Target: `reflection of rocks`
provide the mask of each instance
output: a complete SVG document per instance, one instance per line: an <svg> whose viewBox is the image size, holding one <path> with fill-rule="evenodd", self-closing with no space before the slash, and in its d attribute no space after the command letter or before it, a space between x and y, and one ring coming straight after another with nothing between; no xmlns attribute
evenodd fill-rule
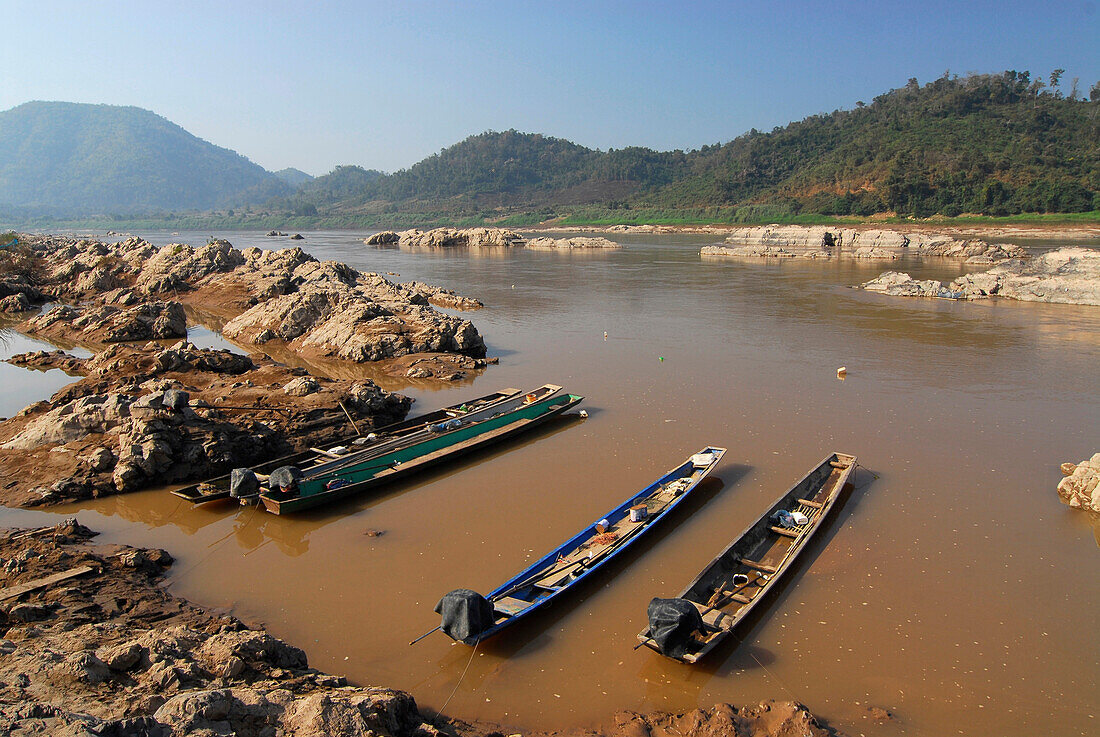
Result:
<svg viewBox="0 0 1100 737"><path fill-rule="evenodd" d="M1080 462L1071 468L1064 468L1064 472L1068 471L1068 475L1058 484L1057 491L1063 502L1074 508L1079 508L1094 512L1100 512L1100 453L1096 453L1090 459Z"/></svg>
<svg viewBox="0 0 1100 737"><path fill-rule="evenodd" d="M402 247L443 248L464 247L511 247L524 245L525 239L517 233L505 229L478 227L468 229L438 228L425 231L413 229L396 233L392 231L383 231L364 240L367 245L392 245L396 243Z"/></svg>
<svg viewBox="0 0 1100 737"><path fill-rule="evenodd" d="M60 305L44 314L32 319L27 326L27 332L53 338L101 343L110 343L186 337L186 317L181 303L154 301L123 308L107 305L86 308Z"/></svg>
<svg viewBox="0 0 1100 737"><path fill-rule="evenodd" d="M225 351L201 349L184 342L163 349L154 343L142 349L115 345L89 359L76 359L61 352L28 354L16 357L18 363L42 368L61 367L85 377L59 391L47 402L36 403L0 425L0 478L12 479L0 492L0 502L10 506L29 506L135 490L154 484L208 477L312 445L345 440L352 432L344 408L363 426L374 427L403 417L411 403L407 398L385 392L369 381L317 379L258 355L252 358Z"/></svg>
<svg viewBox="0 0 1100 737"><path fill-rule="evenodd" d="M580 236L575 237L556 239L545 237L533 238L527 242L526 248L532 250L600 250L598 249L609 250L622 249L621 245L602 237L585 237Z"/></svg>
<svg viewBox="0 0 1100 737"><path fill-rule="evenodd" d="M708 246L701 248L700 256L711 256L745 258L809 258L814 259L818 258L825 259L831 258L830 254L823 250L811 250L793 251L783 247L768 245L745 245L741 246Z"/></svg>
<svg viewBox="0 0 1100 737"><path fill-rule="evenodd" d="M1014 260L995 266L985 272L963 275L947 285L935 280L918 281L903 273L887 272L864 284L860 288L895 296L943 297L972 300L996 296L1017 300L1089 305L1100 305L1100 251L1085 248L1073 247L1048 252L1028 261Z"/></svg>
<svg viewBox="0 0 1100 737"><path fill-rule="evenodd" d="M817 258L827 249L837 249L837 255L849 255L856 258L889 260L897 258L904 253L964 259L974 263L992 263L1012 258L1026 257L1026 251L1017 246L992 244L979 240L961 240L942 234L876 229L837 228L830 226L767 225L733 229L725 239L733 248L725 249L715 246L703 248L703 255L743 256L748 257L787 257L802 256Z"/></svg>

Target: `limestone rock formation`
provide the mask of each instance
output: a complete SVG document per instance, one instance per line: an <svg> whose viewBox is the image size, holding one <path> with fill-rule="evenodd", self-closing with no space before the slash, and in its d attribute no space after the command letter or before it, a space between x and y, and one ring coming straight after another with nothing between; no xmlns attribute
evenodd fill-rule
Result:
<svg viewBox="0 0 1100 737"><path fill-rule="evenodd" d="M880 229L836 228L829 226L769 225L735 228L726 238L726 242L736 247L733 252L712 252L707 255L752 256L783 256L788 253L799 255L835 248L856 258L885 259L896 258L906 252L929 256L938 256L963 259L976 263L993 263L1012 258L1025 258L1028 252L1015 245L990 244L980 240L960 240L950 235Z"/></svg>
<svg viewBox="0 0 1100 737"><path fill-rule="evenodd" d="M184 336L186 328L181 304L158 300L165 293L227 319L226 334L240 341L261 344L277 339L320 355L356 361L372 361L424 350L453 351L476 357L485 355L484 341L470 322L432 309L431 304L460 309L476 309L481 303L448 290L422 283L396 284L377 274L361 273L342 263L319 261L297 247L274 252L251 247L240 252L224 240L212 240L200 249L176 243L159 249L135 237L113 244L44 236L30 242L42 259L45 279L60 299L82 302L80 308L64 305L32 321L30 329L57 337L104 342ZM517 236L509 231L474 229L439 235L445 241L460 236L472 244L508 244Z"/></svg>
<svg viewBox="0 0 1100 737"><path fill-rule="evenodd" d="M506 229L478 227L466 229L446 228L437 228L425 231L413 229L396 233L389 231L378 233L365 240L368 245L391 245L395 243L402 247L443 248L458 247L512 247L524 245L525 239L517 233Z"/></svg>
<svg viewBox="0 0 1100 737"><path fill-rule="evenodd" d="M83 307L60 305L46 313L33 318L27 325L27 331L50 337L98 343L112 343L186 337L186 315L180 302L153 301L122 308L110 305Z"/></svg>
<svg viewBox="0 0 1100 737"><path fill-rule="evenodd" d="M795 258L828 259L832 257L828 251L818 249L800 250L796 251L783 247L772 245L755 244L756 245L725 246L706 246L701 249L700 255L704 257L712 256L723 257L750 258Z"/></svg>
<svg viewBox="0 0 1100 737"><path fill-rule="evenodd" d="M1100 250L1077 247L1071 247L1051 251L1029 260L1014 259L1000 264L984 272L964 275L945 285L938 281L918 281L900 272L887 272L864 284L860 288L896 296L944 297L971 300L994 296L1018 300L1086 305L1100 305Z"/></svg>
<svg viewBox="0 0 1100 737"><path fill-rule="evenodd" d="M589 237L578 236L558 239L546 237L533 238L527 242L526 248L532 250L613 250L622 249L622 245L602 237Z"/></svg>
<svg viewBox="0 0 1100 737"><path fill-rule="evenodd" d="M1063 502L1071 507L1084 509L1088 511L1100 513L1100 453L1096 453L1089 459L1076 464L1070 473L1058 483L1057 491Z"/></svg>

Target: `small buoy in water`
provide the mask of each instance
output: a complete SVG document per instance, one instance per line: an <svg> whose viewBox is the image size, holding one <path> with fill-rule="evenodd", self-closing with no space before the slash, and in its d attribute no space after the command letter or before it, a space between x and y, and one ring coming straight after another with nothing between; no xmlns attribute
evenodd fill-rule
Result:
<svg viewBox="0 0 1100 737"><path fill-rule="evenodd" d="M658 358L659 362L662 362L666 359L662 356L659 356Z"/></svg>
<svg viewBox="0 0 1100 737"><path fill-rule="evenodd" d="M515 284L512 284L511 287L513 289L515 289Z"/></svg>
<svg viewBox="0 0 1100 737"><path fill-rule="evenodd" d="M579 413L580 417L585 418L589 417L588 416L588 412L587 411L582 409Z"/></svg>
<svg viewBox="0 0 1100 737"><path fill-rule="evenodd" d="M837 368L837 377L843 379L847 372L847 368L844 366Z"/></svg>
<svg viewBox="0 0 1100 737"><path fill-rule="evenodd" d="M608 338L608 334L607 331L604 331L603 335L605 342Z"/></svg>

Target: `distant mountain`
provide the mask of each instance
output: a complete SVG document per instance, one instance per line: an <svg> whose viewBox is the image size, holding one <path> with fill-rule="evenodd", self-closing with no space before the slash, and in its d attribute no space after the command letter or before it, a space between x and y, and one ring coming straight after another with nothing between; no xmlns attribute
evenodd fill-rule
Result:
<svg viewBox="0 0 1100 737"><path fill-rule="evenodd" d="M781 214L867 215L882 211L921 216L970 212L1004 215L1025 212L1076 212L1100 209L1100 84L1093 87L1090 101L1065 97L1053 79L1050 88L1024 71L940 79L921 86L915 79L856 108L813 116L763 134L755 129L731 141L691 151L660 152L636 147L602 152L549 136L511 131L476 134L400 172L373 178L342 178L341 187L324 187L322 176L296 193L295 211L325 214L356 213L450 213L451 217L541 213L551 216L577 205L594 205L617 210L636 208L700 209L722 207Z"/></svg>
<svg viewBox="0 0 1100 737"><path fill-rule="evenodd" d="M0 209L65 216L111 213L131 214L175 210L205 210L266 200L289 193L292 189L279 178L235 152L203 141L162 117L141 108L59 102L30 102L0 113Z"/></svg>
<svg viewBox="0 0 1100 737"><path fill-rule="evenodd" d="M296 189L301 185L307 182L314 180L314 177L303 171L293 168L287 168L273 172L274 176L278 178L292 188Z"/></svg>

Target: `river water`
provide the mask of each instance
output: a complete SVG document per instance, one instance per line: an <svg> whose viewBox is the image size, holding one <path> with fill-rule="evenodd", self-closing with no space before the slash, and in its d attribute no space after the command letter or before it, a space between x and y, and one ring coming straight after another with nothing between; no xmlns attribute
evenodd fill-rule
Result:
<svg viewBox="0 0 1100 737"><path fill-rule="evenodd" d="M471 317L500 361L475 380L442 388L379 380L416 398L415 414L505 387L529 388L549 381L586 396L587 418L567 417L530 436L409 480L403 487L298 518L278 518L248 509L191 509L159 490L42 512L3 511L0 523L42 524L76 512L106 540L167 548L177 559L168 579L172 591L207 606L223 608L305 649L313 666L367 684L411 690L420 705L467 719L497 720L517 729L589 726L608 720L616 710L677 710L791 697L850 734L1096 734L1098 702L1097 603L1100 599L1100 520L1062 505L1055 492L1061 462L1082 460L1100 448L1100 308L1007 302L960 303L887 297L848 288L891 268L945 281L969 269L956 262L756 261L701 259L698 252L713 236L619 235L622 251L590 254L514 250L414 252L366 247L355 232L317 232L296 244L320 258L452 287L487 304ZM775 595L730 643L696 668L633 647L651 597L675 595L725 544L832 450L858 455L857 485ZM439 623L432 609L441 594L462 586L486 592L708 443L730 449L700 498L571 597L474 650L436 633L412 648L407 642ZM2 416L58 388L59 377L7 368L3 372ZM258 233L214 233L239 247L292 245ZM205 243L205 233L144 233L153 243ZM876 725L867 707L889 708L897 720ZM4 353L27 350L27 339L8 333ZM217 333L199 329L195 340L218 345Z"/></svg>

